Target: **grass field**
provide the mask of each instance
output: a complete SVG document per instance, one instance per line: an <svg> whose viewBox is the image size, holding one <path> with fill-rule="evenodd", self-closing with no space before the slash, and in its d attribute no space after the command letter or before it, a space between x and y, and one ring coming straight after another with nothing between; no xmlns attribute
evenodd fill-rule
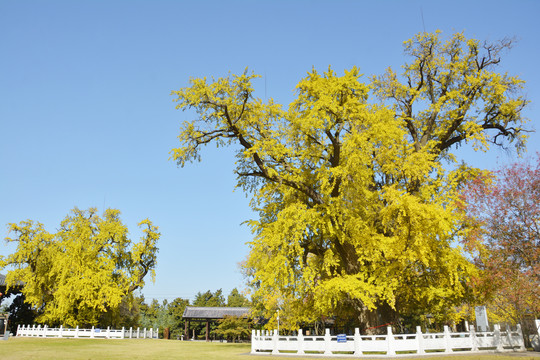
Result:
<svg viewBox="0 0 540 360"><path fill-rule="evenodd" d="M7 341L0 341L0 360L15 359L19 360L26 359L98 359L102 360L111 359L155 359L159 360L174 359L212 360L229 359L235 360L288 359L326 359L322 357L284 357L260 355L256 356L250 355L250 344L235 344L173 341L169 340L109 340L87 339L51 339L29 338L11 338ZM486 360L490 359L503 360L540 360L540 353L513 353L509 354L455 355L421 357L425 359L470 360Z"/></svg>

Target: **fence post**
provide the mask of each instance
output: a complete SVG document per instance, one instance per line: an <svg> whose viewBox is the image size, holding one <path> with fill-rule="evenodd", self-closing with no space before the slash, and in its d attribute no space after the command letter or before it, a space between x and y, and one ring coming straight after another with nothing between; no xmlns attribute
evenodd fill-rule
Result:
<svg viewBox="0 0 540 360"><path fill-rule="evenodd" d="M91 336L89 337L94 338L95 338L95 336L94 329L95 331L94 326L92 326L91 331Z"/></svg>
<svg viewBox="0 0 540 360"><path fill-rule="evenodd" d="M535 322L535 327L536 331L534 331L533 339L531 339L531 344L533 347L535 351L540 351L540 319L536 319Z"/></svg>
<svg viewBox="0 0 540 360"><path fill-rule="evenodd" d="M298 349L297 354L304 354L304 347L303 330L299 328L298 333L297 341L298 345Z"/></svg>
<svg viewBox="0 0 540 360"><path fill-rule="evenodd" d="M478 351L478 345L475 328L474 325L470 325L469 327L471 344L472 345L471 350L471 351L475 352Z"/></svg>
<svg viewBox="0 0 540 360"><path fill-rule="evenodd" d="M59 338L63 338L63 325L60 325L59 332Z"/></svg>
<svg viewBox="0 0 540 360"><path fill-rule="evenodd" d="M517 331L519 335L519 339L518 342L520 346L519 350L522 351L526 351L526 349L524 343L524 339L522 329L520 324L517 324Z"/></svg>
<svg viewBox="0 0 540 360"><path fill-rule="evenodd" d="M361 345L362 339L359 330L359 328L355 328L354 333L354 355L357 356L361 356L363 355L362 348L362 343Z"/></svg>
<svg viewBox="0 0 540 360"><path fill-rule="evenodd" d="M325 349L324 354L327 355L332 355L331 348L331 340L330 329L326 328L325 330L324 341Z"/></svg>
<svg viewBox="0 0 540 360"><path fill-rule="evenodd" d="M137 331L137 337L136 337L138 340L140 332L140 328L138 326Z"/></svg>
<svg viewBox="0 0 540 360"><path fill-rule="evenodd" d="M449 353L453 352L452 348L450 331L448 326L446 325L444 325L444 330L445 348L445 352Z"/></svg>
<svg viewBox="0 0 540 360"><path fill-rule="evenodd" d="M109 339L110 337L110 326L108 326L107 329L106 334L106 338Z"/></svg>
<svg viewBox="0 0 540 360"><path fill-rule="evenodd" d="M147 333L146 327L145 329L144 327L143 333L144 337L142 338L146 339Z"/></svg>
<svg viewBox="0 0 540 360"><path fill-rule="evenodd" d="M417 348L417 354L425 354L424 339L423 334L421 330L421 326L416 326L416 330Z"/></svg>
<svg viewBox="0 0 540 360"><path fill-rule="evenodd" d="M122 339L125 339L125 327L122 327L122 331L121 336Z"/></svg>
<svg viewBox="0 0 540 360"><path fill-rule="evenodd" d="M273 343L272 349L272 354L279 354L278 345L278 335L277 330L273 330L272 345Z"/></svg>
<svg viewBox="0 0 540 360"><path fill-rule="evenodd" d="M500 330L500 326L499 324L495 324L494 327L494 346L496 347L496 351L500 352L503 351L503 347L501 335Z"/></svg>
<svg viewBox="0 0 540 360"><path fill-rule="evenodd" d="M387 329L387 354L385 355L394 355L396 354L395 349L395 341L392 330L391 326L388 326Z"/></svg>
<svg viewBox="0 0 540 360"><path fill-rule="evenodd" d="M252 329L251 340L251 354L255 354L255 353L256 343L255 345L256 339L255 340L256 335L256 330L254 329Z"/></svg>
<svg viewBox="0 0 540 360"><path fill-rule="evenodd" d="M512 351L514 347L511 334L511 329L509 325L507 323L506 326L506 337L509 345L510 345L512 349Z"/></svg>
<svg viewBox="0 0 540 360"><path fill-rule="evenodd" d="M79 336L79 327L77 324L75 331L75 338L78 338Z"/></svg>
<svg viewBox="0 0 540 360"><path fill-rule="evenodd" d="M149 338L152 339L153 339L153 328L150 328L149 333Z"/></svg>

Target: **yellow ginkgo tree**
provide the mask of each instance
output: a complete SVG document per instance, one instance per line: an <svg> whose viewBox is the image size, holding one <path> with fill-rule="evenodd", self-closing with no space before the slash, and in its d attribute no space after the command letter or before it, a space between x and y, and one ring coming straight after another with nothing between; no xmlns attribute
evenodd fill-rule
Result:
<svg viewBox="0 0 540 360"><path fill-rule="evenodd" d="M454 204L463 179L474 170L465 165L457 165L451 149L471 141L477 150L487 150L490 144L513 144L520 150L524 145L526 131L521 111L527 102L519 94L522 80L494 71L502 51L510 46L509 41L483 45L458 33L445 42L437 34L421 33L405 43L405 53L411 59L400 76L391 70L367 83L362 83L359 69L355 67L340 75L330 68L323 73L313 70L296 86L297 96L287 109L271 100L265 102L255 97L252 82L258 75L246 73L217 79L192 79L189 87L174 91L179 109L194 109L198 115L196 119L184 122L179 136L180 146L170 152L180 166L199 159L201 146L212 143L222 146L235 144L238 186L252 194L251 205L261 216L249 222L254 233L245 267L253 292L254 304L264 317L270 318L269 326L274 326L279 308L282 327L295 328L300 324L332 317L339 325L355 325L365 329L396 322L404 315L429 314L441 319L455 318L454 307L470 294L468 282L475 269L454 241L466 231ZM377 101L368 100L372 93Z"/></svg>
<svg viewBox="0 0 540 360"><path fill-rule="evenodd" d="M128 230L120 218L120 211L113 209L107 209L101 218L94 207L84 211L76 208L62 221L59 230L55 233L48 233L41 223L30 220L9 224L10 236L6 240L17 244L16 252L6 257L0 257L0 268L8 267L9 271L6 277L7 287L23 284L22 291L26 302L32 305L39 315L36 321L50 325L55 324L67 326L83 326L98 325L102 319L112 319L122 303L130 302L133 291L143 286L145 276L150 274L153 281L157 250L157 242L160 236L158 229L147 219L139 222L143 235L139 242L133 243L128 237Z"/></svg>

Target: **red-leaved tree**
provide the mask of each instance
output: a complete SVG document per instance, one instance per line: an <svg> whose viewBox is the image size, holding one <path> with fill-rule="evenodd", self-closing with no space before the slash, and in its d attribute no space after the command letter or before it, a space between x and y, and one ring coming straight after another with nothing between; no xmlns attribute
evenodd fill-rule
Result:
<svg viewBox="0 0 540 360"><path fill-rule="evenodd" d="M537 317L540 312L540 155L539 153L532 162L523 161L504 167L493 173L481 175L470 181L463 193L462 200L463 209L466 213L470 230L467 237L463 240L465 248L471 251L478 266L483 270L475 285L479 293L485 295L485 299L488 303L488 309L496 321L509 321L515 323L523 323L524 319L530 317Z"/></svg>

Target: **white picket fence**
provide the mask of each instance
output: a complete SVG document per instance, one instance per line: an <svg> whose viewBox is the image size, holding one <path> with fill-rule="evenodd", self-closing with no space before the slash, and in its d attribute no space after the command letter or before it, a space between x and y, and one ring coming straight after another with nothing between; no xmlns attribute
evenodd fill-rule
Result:
<svg viewBox="0 0 540 360"><path fill-rule="evenodd" d="M159 334L158 329L143 329L137 328L135 331L132 327L128 330L123 327L121 330L106 328L108 329L102 329L93 327L90 329L81 329L77 326L76 328L65 328L61 326L58 328L50 328L46 326L37 325L19 325L17 329L17 336L26 337L41 337L46 338L50 337L59 338L85 338L118 339L134 338L151 339L157 339Z"/></svg>
<svg viewBox="0 0 540 360"><path fill-rule="evenodd" d="M273 355L288 355L321 354L328 356L348 356L355 357L368 356L393 357L403 355L432 355L437 352L446 353L461 352L459 353L471 352L494 351L498 352L509 351L526 351L520 324L515 331L509 330L502 332L497 324L492 332L476 332L472 325L469 332L451 332L446 325L443 333L422 333L419 326L415 334L393 334L391 327L387 327L387 335L360 335L359 330L355 329L355 335L331 335L327 328L324 336L304 336L300 329L297 336L279 336L276 329L272 334L267 331L252 330L251 354L271 353Z"/></svg>

